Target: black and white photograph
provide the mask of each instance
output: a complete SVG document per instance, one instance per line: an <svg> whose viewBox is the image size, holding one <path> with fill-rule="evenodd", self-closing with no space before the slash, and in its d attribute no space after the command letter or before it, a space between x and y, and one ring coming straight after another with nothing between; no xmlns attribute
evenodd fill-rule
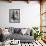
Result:
<svg viewBox="0 0 46 46"><path fill-rule="evenodd" d="M9 9L9 22L12 23L20 23L20 9Z"/></svg>

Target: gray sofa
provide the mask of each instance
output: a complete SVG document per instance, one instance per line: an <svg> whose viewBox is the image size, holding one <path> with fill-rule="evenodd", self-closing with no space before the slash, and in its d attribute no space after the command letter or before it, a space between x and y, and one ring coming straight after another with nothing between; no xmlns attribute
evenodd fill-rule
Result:
<svg viewBox="0 0 46 46"><path fill-rule="evenodd" d="M12 34L9 36L12 41L12 39L19 40L20 40L21 43L28 43L33 42L34 39L33 36L25 35L23 35L15 33L15 34L12 35Z"/></svg>
<svg viewBox="0 0 46 46"><path fill-rule="evenodd" d="M29 34L27 33L23 35L21 32L21 30L22 28L12 28L14 27L10 28L9 27L9 31L11 34L10 35L6 37L6 35L4 39L9 39L10 37L10 40L16 39L14 40L20 40L21 43L28 43L33 42L34 38L32 35L32 31L30 31L31 35L27 35ZM25 29L27 28L23 28L24 29Z"/></svg>

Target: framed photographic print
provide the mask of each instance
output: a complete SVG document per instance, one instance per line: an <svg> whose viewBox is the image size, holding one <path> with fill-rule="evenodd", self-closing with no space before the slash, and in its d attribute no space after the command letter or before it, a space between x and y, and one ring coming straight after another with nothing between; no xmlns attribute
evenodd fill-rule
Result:
<svg viewBox="0 0 46 46"><path fill-rule="evenodd" d="M9 9L9 22L12 23L20 23L20 9Z"/></svg>

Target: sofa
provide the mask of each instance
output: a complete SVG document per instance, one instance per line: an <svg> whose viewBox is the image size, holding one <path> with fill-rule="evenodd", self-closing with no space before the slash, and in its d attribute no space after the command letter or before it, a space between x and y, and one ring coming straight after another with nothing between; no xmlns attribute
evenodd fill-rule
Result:
<svg viewBox="0 0 46 46"><path fill-rule="evenodd" d="M13 40L20 40L21 43L32 43L34 40L34 38L32 34L33 32L31 29L27 28L19 28L9 27L8 29L9 35L3 35L3 41L5 41L9 39L11 40L15 39Z"/></svg>

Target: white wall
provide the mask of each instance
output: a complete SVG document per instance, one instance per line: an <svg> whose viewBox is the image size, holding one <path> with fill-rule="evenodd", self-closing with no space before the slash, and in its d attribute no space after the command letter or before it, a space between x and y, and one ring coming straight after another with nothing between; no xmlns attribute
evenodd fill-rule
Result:
<svg viewBox="0 0 46 46"><path fill-rule="evenodd" d="M35 2L31 2L28 4L25 2L19 2L21 1L17 2L18 1L10 3L6 2L0 2L0 26L4 27L8 26L6 27L12 27L10 26L15 27L30 27L31 28L33 26L40 26L40 4L39 3L34 1ZM9 23L9 9L20 9L20 23Z"/></svg>

